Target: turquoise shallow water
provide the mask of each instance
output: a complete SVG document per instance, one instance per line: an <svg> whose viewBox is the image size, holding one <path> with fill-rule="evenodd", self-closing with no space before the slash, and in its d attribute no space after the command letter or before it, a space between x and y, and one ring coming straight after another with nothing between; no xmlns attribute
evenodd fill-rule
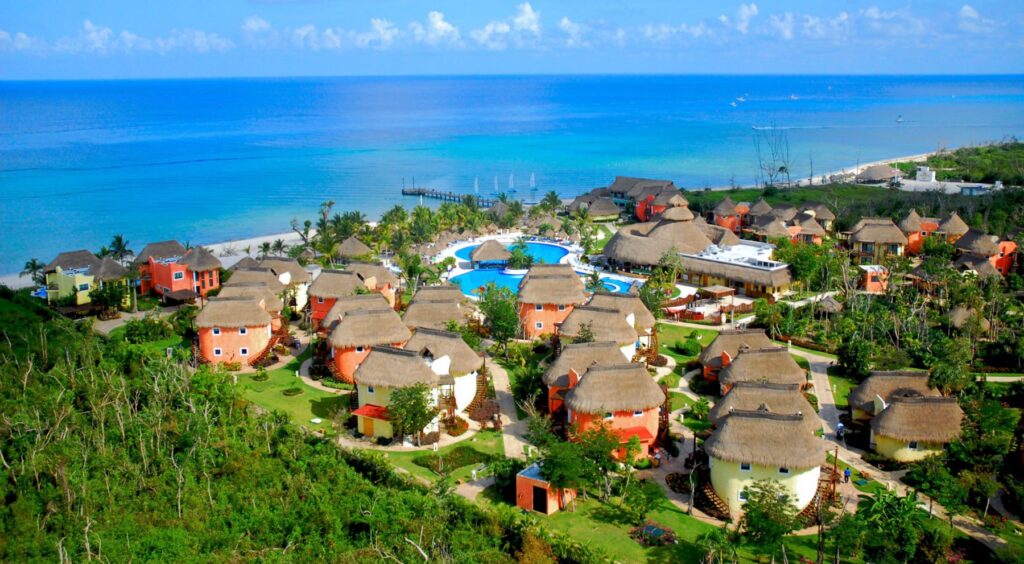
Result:
<svg viewBox="0 0 1024 564"><path fill-rule="evenodd" d="M372 218L395 203L415 205L416 200L399 196L403 182L472 194L475 180L484 196L513 186L518 197L530 198L552 189L567 197L609 182L617 174L670 178L686 188L753 182L756 163L753 127L775 127L787 131L794 176L825 172L860 162L1024 135L1024 77L498 76L486 77L346 78L46 82L0 82L0 273L15 272L31 256L48 262L60 250L98 247L122 232L138 251L148 241L172 238L199 244L285 231L291 218L312 218L320 201L333 199L337 210L359 209ZM529 192L530 174L535 175L537 192Z"/></svg>
<svg viewBox="0 0 1024 564"><path fill-rule="evenodd" d="M568 254L568 250L560 246L533 242L527 242L526 245L528 254L533 258L535 262L547 264L555 264ZM459 259L465 261L469 261L471 253L476 249L476 245L462 247L455 252L455 256ZM512 244L507 246L511 248Z"/></svg>

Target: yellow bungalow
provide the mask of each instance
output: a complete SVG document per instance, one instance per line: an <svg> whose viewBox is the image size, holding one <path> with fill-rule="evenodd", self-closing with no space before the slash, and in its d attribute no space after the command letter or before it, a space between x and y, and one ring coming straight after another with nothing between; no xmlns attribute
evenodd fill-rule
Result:
<svg viewBox="0 0 1024 564"><path fill-rule="evenodd" d="M870 445L876 452L892 460L900 462L914 462L942 453L946 444L960 436L963 413L956 398L936 397L906 397L897 399L872 419Z"/></svg>
<svg viewBox="0 0 1024 564"><path fill-rule="evenodd" d="M45 269L46 295L48 303L52 305L74 295L74 306L89 305L91 291L106 284L127 284L128 272L124 267L108 257L100 259L86 249L60 253ZM130 298L126 293L125 306L129 303Z"/></svg>
<svg viewBox="0 0 1024 564"><path fill-rule="evenodd" d="M365 436L392 438L394 433L388 408L392 391L422 383L430 387L433 404L437 405L440 377L432 368L433 364L443 365L447 369L451 359L447 356L432 360L416 351L407 350L386 346L375 346L355 371L355 379L357 390L359 408L352 412L357 418L357 430ZM430 432L438 430L438 421L436 417L423 431Z"/></svg>
<svg viewBox="0 0 1024 564"><path fill-rule="evenodd" d="M910 397L940 396L939 392L928 387L928 373L921 371L875 371L850 393L848 400L852 421L867 421L884 411L895 399Z"/></svg>
<svg viewBox="0 0 1024 564"><path fill-rule="evenodd" d="M821 440L816 437L804 418L814 415L800 413L786 414L774 413L763 407L753 411L732 410L703 445L709 457L711 485L719 498L727 504L732 514L739 514L746 499L746 491L757 480L771 480L779 483L791 493L798 512L812 502L818 490L821 466L825 461L825 452Z"/></svg>

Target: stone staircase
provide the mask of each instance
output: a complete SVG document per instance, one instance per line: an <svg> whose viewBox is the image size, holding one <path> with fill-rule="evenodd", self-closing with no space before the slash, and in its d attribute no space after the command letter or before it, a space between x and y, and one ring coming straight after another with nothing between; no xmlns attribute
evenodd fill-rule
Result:
<svg viewBox="0 0 1024 564"><path fill-rule="evenodd" d="M717 495L708 479L703 479L701 488L698 491L696 496L695 503L700 510L712 517L722 520L728 520L730 517L730 510L728 504Z"/></svg>

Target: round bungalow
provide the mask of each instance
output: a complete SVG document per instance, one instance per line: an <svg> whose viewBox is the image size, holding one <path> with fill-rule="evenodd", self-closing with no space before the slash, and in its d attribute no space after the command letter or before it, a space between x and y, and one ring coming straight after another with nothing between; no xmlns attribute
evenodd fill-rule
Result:
<svg viewBox="0 0 1024 564"><path fill-rule="evenodd" d="M390 404L391 393L396 389L409 387L419 384L425 384L431 388L431 402L437 404L439 378L430 365L418 352L385 346L380 346L371 351L355 372L359 407L352 412L357 418L357 430L367 436L392 438L394 433L388 408ZM437 430L438 422L436 418L423 430L428 432Z"/></svg>
<svg viewBox="0 0 1024 564"><path fill-rule="evenodd" d="M942 453L946 444L960 436L963 413L956 398L936 397L905 397L896 399L871 421L871 445L874 450L887 458L901 462L912 462Z"/></svg>

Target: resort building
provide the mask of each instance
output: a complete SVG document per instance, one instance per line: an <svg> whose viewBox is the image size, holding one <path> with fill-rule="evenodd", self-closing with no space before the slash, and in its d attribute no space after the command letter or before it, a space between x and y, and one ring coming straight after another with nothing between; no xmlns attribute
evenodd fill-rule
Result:
<svg viewBox="0 0 1024 564"><path fill-rule="evenodd" d="M966 329L972 330L975 323L982 333L988 333L991 328L991 322L987 319L975 309L966 307L962 305L958 305L950 310L946 315L949 326L959 331Z"/></svg>
<svg viewBox="0 0 1024 564"><path fill-rule="evenodd" d="M742 241L741 243L725 247L713 246L696 254L680 254L683 270L681 277L683 282L700 287L723 286L739 290L748 297L776 296L788 290L793 282L792 274L788 264L772 260L773 245L751 241Z"/></svg>
<svg viewBox="0 0 1024 564"><path fill-rule="evenodd" d="M608 222L618 220L622 212L618 205L610 198L598 198L582 208L586 208L587 214L592 221L599 222Z"/></svg>
<svg viewBox="0 0 1024 564"><path fill-rule="evenodd" d="M459 414L466 410L479 395L486 392L486 379L481 379L479 373L484 361L482 356L473 351L459 333L444 331L423 327L416 327L413 335L405 345L404 350L417 352L439 377L438 388L438 406L449 415Z"/></svg>
<svg viewBox="0 0 1024 564"><path fill-rule="evenodd" d="M396 300L399 284L399 280L391 270L379 264L363 262L351 262L345 266L346 270L353 272L361 279L368 290L379 293L385 297L390 305L391 304L393 308Z"/></svg>
<svg viewBox="0 0 1024 564"><path fill-rule="evenodd" d="M741 346L730 362L722 368L718 375L721 395L727 394L733 386L741 382L748 383L755 382L782 385L797 385L802 388L807 385L807 371L799 366L786 348L773 345L765 348L748 348Z"/></svg>
<svg viewBox="0 0 1024 564"><path fill-rule="evenodd" d="M271 315L271 326L273 331L277 332L285 326L282 314L284 303L280 296L264 284L251 282L249 283L237 283L223 286L217 296L219 298L243 298L255 300L261 303L263 308Z"/></svg>
<svg viewBox="0 0 1024 564"><path fill-rule="evenodd" d="M928 386L928 373L921 371L875 371L849 393L848 400L851 419L855 421L866 421L881 413L894 401L901 398L914 397L937 397L941 394Z"/></svg>
<svg viewBox="0 0 1024 564"><path fill-rule="evenodd" d="M559 327L557 333L561 341L570 342L579 340L588 327L595 341L604 341L613 342L617 344L624 359L631 362L636 354L638 339L637 331L624 314L618 309L598 307L590 305L575 307Z"/></svg>
<svg viewBox="0 0 1024 564"><path fill-rule="evenodd" d="M643 447L637 458L648 457L658 434L660 410L666 402L665 393L641 364L624 364L591 366L577 381L574 370L569 372L569 389L565 394L565 405L567 409L567 423L581 433L598 426L605 426L615 434L622 446L613 453L620 460L625 457L625 445L635 436Z"/></svg>
<svg viewBox="0 0 1024 564"><path fill-rule="evenodd" d="M49 304L54 305L65 300L72 301L74 306L81 306L91 303L90 295L93 290L108 284L121 284L128 288L128 270L109 257L100 259L86 249L61 253L44 268L46 290L46 299ZM124 306L130 305L130 295L126 291Z"/></svg>
<svg viewBox="0 0 1024 564"><path fill-rule="evenodd" d="M826 232L832 232L836 216L825 204L814 202L806 202L798 209L790 205L780 205L773 207L766 202L762 196L749 208L744 219L744 226L766 226L777 220L782 226L788 226L799 216L810 217ZM772 228L777 233L770 236L774 238L782 235L778 233L776 228ZM808 229L814 230L809 225Z"/></svg>
<svg viewBox="0 0 1024 564"><path fill-rule="evenodd" d="M516 481L516 506L526 511L535 512L546 515L550 515L566 507L576 496L576 491L572 489L554 488L547 479L543 476L543 472L539 463L534 463L517 474Z"/></svg>
<svg viewBox="0 0 1024 564"><path fill-rule="evenodd" d="M471 252L470 257L471 268L479 268L504 266L512 256L508 248L500 242L494 239L490 239L479 245Z"/></svg>
<svg viewBox="0 0 1024 564"><path fill-rule="evenodd" d="M859 266L860 274L858 281L858 288L866 293L873 294L883 294L887 291L889 278L889 271L886 267L879 265L862 265Z"/></svg>
<svg viewBox="0 0 1024 564"><path fill-rule="evenodd" d="M307 292L309 296L311 319L314 327L319 327L321 322L327 315L338 299L356 295L360 288L366 288L362 280L353 272L338 270L322 270L312 283Z"/></svg>
<svg viewBox="0 0 1024 564"><path fill-rule="evenodd" d="M897 225L889 218L863 218L848 232L843 233L841 238L845 240L851 250L851 260L856 264L882 264L887 258L903 256L908 242L907 238Z"/></svg>
<svg viewBox="0 0 1024 564"><path fill-rule="evenodd" d="M575 307L583 303L587 296L582 282L571 266L564 264L541 264L532 266L520 283L518 296L520 325L524 339L533 339L546 334L555 334L558 327L569 315Z"/></svg>
<svg viewBox="0 0 1024 564"><path fill-rule="evenodd" d="M449 322L455 322L461 324L465 321L466 316L461 307L461 302L444 299L436 300L421 298L417 295L408 306L402 317L404 323L409 327L426 327L441 330L447 329Z"/></svg>
<svg viewBox="0 0 1024 564"><path fill-rule="evenodd" d="M355 372L354 379L357 388L358 408L351 413L357 417L357 430L365 436L392 438L394 433L388 408L393 390L424 384L430 388L431 404L437 405L440 377L432 368L433 363L447 363L449 359L436 359L432 362L415 351L384 346L380 346L371 351ZM429 432L438 431L438 419L436 418L421 431Z"/></svg>
<svg viewBox="0 0 1024 564"><path fill-rule="evenodd" d="M889 165L883 164L868 166L854 177L857 183L868 184L897 183L904 175L900 170Z"/></svg>
<svg viewBox="0 0 1024 564"><path fill-rule="evenodd" d="M999 275L1004 276L1011 272L1016 260L1017 244L1011 240L1003 240L978 229L970 228L968 232L958 239L954 245L959 255L956 265L963 270L976 270L980 276L987 269L979 268L980 263L988 262Z"/></svg>
<svg viewBox="0 0 1024 564"><path fill-rule="evenodd" d="M262 301L254 298L242 297L230 298L224 296L210 299L194 319L198 335L199 353L202 361L214 363L231 363L252 364L265 357L272 343L273 333L271 325L272 317L266 310Z"/></svg>
<svg viewBox="0 0 1024 564"><path fill-rule="evenodd" d="M635 213L637 219L642 222L650 221L659 216L668 209L674 207L684 207L688 206L688 202L680 190L667 190L655 195L649 194L641 200L637 202Z"/></svg>
<svg viewBox="0 0 1024 564"><path fill-rule="evenodd" d="M922 250L925 239L934 233L939 229L939 220L936 218L927 218L921 217L915 209L911 209L906 216L898 224L899 228L905 235L908 241L906 251L908 255L917 256Z"/></svg>
<svg viewBox="0 0 1024 564"><path fill-rule="evenodd" d="M956 398L936 397L897 397L871 420L871 448L887 458L900 462L912 462L943 453L946 444L960 436L963 413Z"/></svg>
<svg viewBox="0 0 1024 564"><path fill-rule="evenodd" d="M745 221L750 206L746 203L742 202L738 204L734 202L727 196L714 207L711 215L711 219L714 224L729 230L735 233L739 233Z"/></svg>
<svg viewBox="0 0 1024 564"><path fill-rule="evenodd" d="M799 384L780 384L749 381L741 381L734 384L730 391L709 410L709 419L713 426L721 427L727 417L734 411L752 412L765 407L772 413L787 414L806 414L804 421L808 431L812 434L821 428L820 420L812 415L815 411L802 392Z"/></svg>
<svg viewBox="0 0 1024 564"><path fill-rule="evenodd" d="M432 286L420 286L413 297L413 301L419 300L430 301L446 301L458 303L462 303L466 299L460 287L452 284L443 284Z"/></svg>
<svg viewBox="0 0 1024 564"><path fill-rule="evenodd" d="M577 381L591 366L602 365L608 366L621 364L624 360L620 347L617 343L608 341L597 341L586 343L576 343L565 345L555 360L549 365L542 378L548 390L547 398L548 412L555 420L564 408L564 394L570 387L570 379Z"/></svg>
<svg viewBox="0 0 1024 564"><path fill-rule="evenodd" d="M952 212L948 218L940 223L939 227L936 233L945 237L947 242L954 243L969 231L969 227L956 212Z"/></svg>
<svg viewBox="0 0 1024 564"><path fill-rule="evenodd" d="M220 276L221 262L203 247L197 247L187 250L178 242L174 240L148 244L136 257L134 261L138 266L140 275L140 290L141 294L155 293L163 298L180 301L191 300L199 296L205 297L209 292L220 287Z"/></svg>
<svg viewBox="0 0 1024 564"><path fill-rule="evenodd" d="M751 411L733 409L705 442L703 447L709 458L711 486L718 497L728 505L731 513L738 514L746 500L746 491L756 480L772 480L788 490L799 512L812 502L818 490L821 466L825 461L825 450L821 440L815 436L805 419L815 415L801 413L785 414L772 412L765 408Z"/></svg>
<svg viewBox="0 0 1024 564"><path fill-rule="evenodd" d="M352 384L356 370L368 356L373 348L381 346L400 347L411 337L411 333L395 311L386 305L375 309L353 309L342 314L330 333L331 359L330 368L336 379ZM343 303L339 300L331 311L340 310L339 306ZM325 322L331 320L330 313Z"/></svg>
<svg viewBox="0 0 1024 564"><path fill-rule="evenodd" d="M702 372L705 379L712 381L717 381L719 373L722 369L726 368L739 353L741 348L750 349L762 349L776 346L774 342L769 338L762 329L734 329L720 331L713 341L703 349L698 359L702 366Z"/></svg>
<svg viewBox="0 0 1024 564"><path fill-rule="evenodd" d="M309 272L295 259L284 257L266 257L260 263L260 267L270 269L273 274L277 276L279 280L286 288L285 294L289 305L300 311L304 309L308 302L308 291L312 278Z"/></svg>
<svg viewBox="0 0 1024 564"><path fill-rule="evenodd" d="M678 190L672 181L617 176L614 181L608 188L608 194L615 203L625 210L632 213L636 208L637 202L644 200L649 195L657 195L663 192Z"/></svg>
<svg viewBox="0 0 1024 564"><path fill-rule="evenodd" d="M617 310L634 330L636 335L636 347L652 347L652 339L656 321L653 314L649 311L637 294L627 293L615 293L603 291L597 291L586 304L591 307Z"/></svg>
<svg viewBox="0 0 1024 564"><path fill-rule="evenodd" d="M341 261L349 261L364 258L368 258L373 255L372 249L353 235L341 242L335 254Z"/></svg>
<svg viewBox="0 0 1024 564"><path fill-rule="evenodd" d="M360 294L339 298L335 300L333 305L326 315L322 318L317 330L323 333L330 333L341 319L349 312L361 309L366 310L385 310L390 308L385 298L378 294L373 293L369 294Z"/></svg>

